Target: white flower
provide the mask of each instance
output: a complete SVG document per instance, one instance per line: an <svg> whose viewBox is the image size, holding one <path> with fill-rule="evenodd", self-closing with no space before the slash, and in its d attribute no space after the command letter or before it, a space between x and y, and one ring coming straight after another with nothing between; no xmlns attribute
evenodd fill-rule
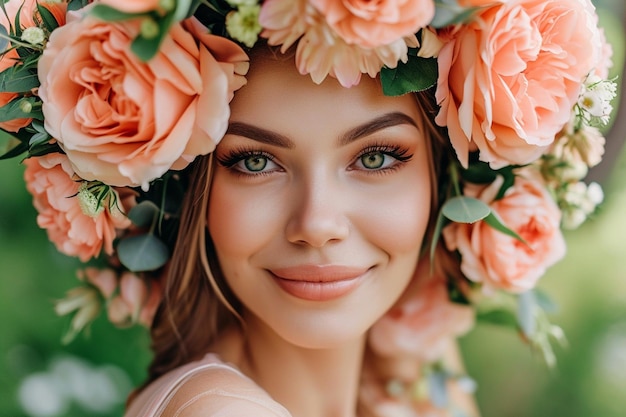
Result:
<svg viewBox="0 0 626 417"><path fill-rule="evenodd" d="M617 87L615 82L611 80L605 80L595 75L589 75L585 81L578 101L578 105L583 113L582 118L592 124L596 123L605 124L609 122L610 115L613 109L611 102L617 95Z"/></svg>
<svg viewBox="0 0 626 417"><path fill-rule="evenodd" d="M94 218L98 216L104 209L104 205L99 202L97 197L89 190L89 182L84 182L80 185L77 196L80 208L83 213L87 216Z"/></svg>
<svg viewBox="0 0 626 417"><path fill-rule="evenodd" d="M246 46L251 47L255 44L262 29L259 21L260 5L240 5L237 11L231 11L226 17L226 28L229 34L232 38L241 42Z"/></svg>
<svg viewBox="0 0 626 417"><path fill-rule="evenodd" d="M45 39L45 33L41 28L34 26L28 27L24 29L21 36L21 40L28 43L32 45L40 45L44 43Z"/></svg>
<svg viewBox="0 0 626 417"><path fill-rule="evenodd" d="M603 201L604 195L601 186L597 183L593 182L588 185L582 182L576 182L567 184L561 200L561 205L563 214L562 221L563 227L567 229L575 229L583 223L589 215L593 213L598 205Z"/></svg>
<svg viewBox="0 0 626 417"><path fill-rule="evenodd" d="M444 43L437 35L434 29L433 29L427 27L422 29L421 35L420 46L417 56L425 58L437 57L440 51L444 45Z"/></svg>

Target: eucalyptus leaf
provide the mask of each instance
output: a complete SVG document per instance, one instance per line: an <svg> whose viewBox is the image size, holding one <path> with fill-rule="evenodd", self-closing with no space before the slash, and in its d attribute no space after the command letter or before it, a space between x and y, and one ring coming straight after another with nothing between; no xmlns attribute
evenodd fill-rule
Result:
<svg viewBox="0 0 626 417"><path fill-rule="evenodd" d="M532 340L536 330L535 310L537 306L536 300L533 291L528 291L518 295L518 305L517 316L519 325L525 336Z"/></svg>
<svg viewBox="0 0 626 417"><path fill-rule="evenodd" d="M514 238L527 245L527 243L521 236L511 229L504 225L497 215L493 212L490 212L488 216L485 218L485 222L490 226L495 229L509 236Z"/></svg>
<svg viewBox="0 0 626 417"><path fill-rule="evenodd" d="M442 210L443 215L450 220L460 223L473 223L483 219L490 215L491 211L490 207L485 203L475 198L464 196L455 196L444 203Z"/></svg>
<svg viewBox="0 0 626 417"><path fill-rule="evenodd" d="M434 405L440 408L446 408L448 405L447 380L447 375L443 372L439 371L435 371L430 373L428 377L429 385L429 393L430 399Z"/></svg>
<svg viewBox="0 0 626 417"><path fill-rule="evenodd" d="M383 67L380 74L384 94L388 96L398 96L413 92L417 92L425 90L435 85L437 81L438 71L437 60L434 58L424 58L416 56L409 56L406 63L399 62L396 68Z"/></svg>
<svg viewBox="0 0 626 417"><path fill-rule="evenodd" d="M29 142L29 147L33 148L47 143L51 138L51 136L46 132L38 132L32 136Z"/></svg>
<svg viewBox="0 0 626 417"><path fill-rule="evenodd" d="M458 1L454 0L442 0L434 2L436 3L435 15L429 25L435 28L440 28L469 21L475 12L481 8L479 7L465 7L458 4Z"/></svg>
<svg viewBox="0 0 626 417"><path fill-rule="evenodd" d="M516 329L518 328L518 320L513 312L506 310L498 309L496 310L491 310L484 312L479 312L477 315L477 321L501 326L510 327Z"/></svg>
<svg viewBox="0 0 626 417"><path fill-rule="evenodd" d="M158 206L151 201L146 200L141 202L132 208L128 214L128 216L132 223L139 227L146 228L152 225L154 221L159 215L159 210Z"/></svg>
<svg viewBox="0 0 626 417"><path fill-rule="evenodd" d="M169 260L169 251L166 245L154 235L150 234L145 234L126 238L121 240L116 248L121 262L125 267L134 272L149 271L155 270L164 265Z"/></svg>
<svg viewBox="0 0 626 417"><path fill-rule="evenodd" d="M190 16L193 12L195 8L192 8L192 6L195 2L192 0L176 0L176 8L173 15L174 23L180 21ZM194 6L197 7L197 4Z"/></svg>
<svg viewBox="0 0 626 417"><path fill-rule="evenodd" d="M535 300L538 306L546 312L549 313L554 313L558 311L558 307L556 303L550 298L548 294L536 288L533 291L535 296Z"/></svg>
<svg viewBox="0 0 626 417"><path fill-rule="evenodd" d="M10 45L8 37L9 37L9 34L7 30L4 26L5 25L0 25L0 51L5 51L8 49Z"/></svg>

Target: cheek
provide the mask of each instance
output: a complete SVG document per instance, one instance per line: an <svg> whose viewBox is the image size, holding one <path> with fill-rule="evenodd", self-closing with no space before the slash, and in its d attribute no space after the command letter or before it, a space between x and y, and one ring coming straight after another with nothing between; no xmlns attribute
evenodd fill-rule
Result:
<svg viewBox="0 0 626 417"><path fill-rule="evenodd" d="M254 192L236 187L216 173L211 190L208 214L208 224L210 235L220 259L234 257L248 257L263 247L272 236L276 235L278 218L276 196L272 199L264 198L263 193Z"/></svg>
<svg viewBox="0 0 626 417"><path fill-rule="evenodd" d="M363 213L368 214L360 216L360 229L369 241L373 242L392 257L398 255L409 254L413 255L421 249L425 233L430 217L430 211L431 191L428 181L414 181L418 176L406 182L396 189L379 196L381 204L374 204L364 205ZM421 173L422 178L428 178L427 172Z"/></svg>

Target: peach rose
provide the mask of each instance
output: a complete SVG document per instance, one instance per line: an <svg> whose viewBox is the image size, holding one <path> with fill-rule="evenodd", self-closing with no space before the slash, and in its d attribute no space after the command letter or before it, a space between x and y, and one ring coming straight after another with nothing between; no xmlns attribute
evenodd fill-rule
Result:
<svg viewBox="0 0 626 417"><path fill-rule="evenodd" d="M296 66L301 74L310 74L313 81L320 84L328 75L337 79L342 86L350 87L359 83L362 74L367 74L372 77L376 76L384 65L393 69L401 62L406 62L408 58L408 48L419 46L417 39L414 35L396 39L390 43L373 48L365 48L361 46L349 44L330 27L321 14L306 0L267 0L262 5L259 20L264 29L260 36L267 38L270 45L280 45L283 53L296 42L298 42L296 50Z"/></svg>
<svg viewBox="0 0 626 417"><path fill-rule="evenodd" d="M461 270L467 278L475 282L483 283L485 290L501 289L513 292L523 292L533 288L540 277L545 274L546 269L561 259L565 254L566 247L560 228L561 212L541 181L518 176L503 198L493 201L502 183L502 176L488 186L480 188L467 186L464 191L466 195L475 197L489 204L492 209L501 219L504 224L523 238L525 243L496 230L483 221L472 224L453 223L444 229L443 234L448 250L459 250L461 257Z"/></svg>
<svg viewBox="0 0 626 417"><path fill-rule="evenodd" d="M108 299L112 297L117 287L117 275L113 269L99 269L92 267L88 267L77 272L78 278L96 287L105 299Z"/></svg>
<svg viewBox="0 0 626 417"><path fill-rule="evenodd" d="M118 10L122 12L129 13L141 13L153 11L162 9L160 5L161 1L159 0L96 0L100 3L109 6Z"/></svg>
<svg viewBox="0 0 626 417"><path fill-rule="evenodd" d="M439 77L436 95L441 108L436 120L439 125L448 127L449 136L459 159L465 167L468 162L468 152L477 146L481 159L496 168L511 164L526 164L536 160L553 141L555 136L568 121L578 96L583 79L597 64L602 46L594 9L590 0L513 0L482 10L473 21L456 29L451 40L439 53Z"/></svg>
<svg viewBox="0 0 626 417"><path fill-rule="evenodd" d="M372 349L376 354L387 357L394 356L404 356L413 357L425 362L431 362L440 358L443 354L450 340L465 333L470 330L474 322L473 309L468 306L455 303L449 300L446 281L443 275L439 274L431 275L427 262L421 262L409 286L401 298L371 329L369 335L369 343Z"/></svg>
<svg viewBox="0 0 626 417"><path fill-rule="evenodd" d="M130 51L130 44L139 32L140 21L104 22L88 16L89 6L75 12L69 12L67 24L53 32L38 65L46 129L56 139L69 158L75 173L87 180L98 180L113 186L141 186L146 190L150 182L171 169L185 168L196 156L211 152L225 133L230 112L229 103L235 90L245 83L243 75L247 70L247 55L236 44L222 37L211 35L195 18L173 25L156 56L148 62L142 62Z"/></svg>
<svg viewBox="0 0 626 417"><path fill-rule="evenodd" d="M118 326L127 326L135 323L139 323L148 327L150 326L161 297L160 285L155 281L151 281L149 285L146 280L130 272L125 272L121 274L119 281L119 294L109 300L107 307L108 317L111 322Z"/></svg>
<svg viewBox="0 0 626 417"><path fill-rule="evenodd" d="M435 14L435 5L433 0L382 0L373 2L361 0L308 0L314 7L321 12L329 26L348 44L353 44L368 48L373 48L390 44L406 36L411 36L430 23Z"/></svg>
<svg viewBox="0 0 626 417"><path fill-rule="evenodd" d="M66 156L62 154L52 153L41 157L25 159L25 179L28 191L33 195L33 203L38 212L37 222L40 227L46 229L50 240L54 243L59 251L70 256L76 256L84 262L97 255L103 250L108 254L113 254L113 241L116 236L116 230L130 227L130 222L122 212L114 205L110 211L107 207L97 213L85 214L78 194L82 183L77 179Z"/></svg>
<svg viewBox="0 0 626 417"><path fill-rule="evenodd" d="M0 11L0 24L10 33L11 29L14 25L17 14L19 14L20 25L22 29L38 26L36 22L41 19L37 10L37 0L9 0L4 3L4 7L6 14ZM41 1L40 5L50 11L61 26L65 23L66 3ZM32 118L21 118L0 122L0 128L10 132L15 132L31 123ZM12 67L18 62L19 56L16 49L11 49L0 56L0 72ZM18 93L8 92L0 92L0 107L4 106L14 99L18 97Z"/></svg>

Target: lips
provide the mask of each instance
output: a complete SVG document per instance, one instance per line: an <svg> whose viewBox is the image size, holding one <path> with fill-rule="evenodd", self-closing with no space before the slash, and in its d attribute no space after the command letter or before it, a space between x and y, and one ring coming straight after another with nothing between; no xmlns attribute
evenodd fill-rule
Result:
<svg viewBox="0 0 626 417"><path fill-rule="evenodd" d="M329 301L344 296L358 287L369 268L348 266L326 265L301 265L299 266L273 269L269 271L272 277L279 287L292 296L302 299L312 301Z"/></svg>

